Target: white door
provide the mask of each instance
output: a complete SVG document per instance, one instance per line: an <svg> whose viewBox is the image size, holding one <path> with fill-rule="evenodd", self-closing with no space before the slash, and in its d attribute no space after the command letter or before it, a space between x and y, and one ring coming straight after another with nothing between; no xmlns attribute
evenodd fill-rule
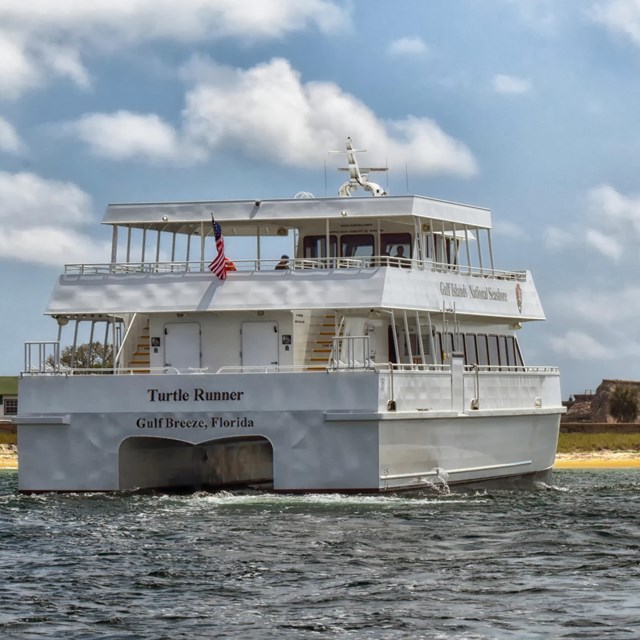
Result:
<svg viewBox="0 0 640 640"><path fill-rule="evenodd" d="M170 366L180 370L185 370L191 368L201 368L201 362L200 327L199 323L169 323L165 325L165 341L164 339L165 366Z"/></svg>
<svg viewBox="0 0 640 640"><path fill-rule="evenodd" d="M258 366L277 365L279 362L278 354L279 350L278 340L279 336L278 324L274 322L244 322L242 325L242 366Z"/></svg>

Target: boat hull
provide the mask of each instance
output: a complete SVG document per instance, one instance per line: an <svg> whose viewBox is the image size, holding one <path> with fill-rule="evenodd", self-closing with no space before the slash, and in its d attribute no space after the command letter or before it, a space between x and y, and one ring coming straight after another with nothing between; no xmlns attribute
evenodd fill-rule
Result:
<svg viewBox="0 0 640 640"><path fill-rule="evenodd" d="M26 492L57 491L115 491L259 486L283 492L369 492L409 490L442 484L465 486L486 482L509 484L519 479L548 480L555 456L562 406L549 404L528 408L489 408L464 411L452 407L468 403L450 398L432 410L417 409L428 401L439 404L428 388L429 377L423 376L424 394L408 404L398 395L396 411L387 411L389 385L383 375L372 370L336 373L292 373L173 375L35 376L23 378L20 388L21 412L18 418L19 490Z"/></svg>

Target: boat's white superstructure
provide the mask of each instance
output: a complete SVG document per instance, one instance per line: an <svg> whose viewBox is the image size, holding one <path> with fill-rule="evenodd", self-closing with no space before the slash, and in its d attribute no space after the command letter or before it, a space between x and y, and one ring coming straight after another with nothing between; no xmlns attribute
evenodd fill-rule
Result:
<svg viewBox="0 0 640 640"><path fill-rule="evenodd" d="M84 491L251 485L282 491L373 491L418 488L447 478L449 485L518 478L547 479L553 464L562 409L558 369L526 365L516 335L525 322L545 319L530 272L501 270L494 267L489 210L417 196L389 197L357 167L354 150L349 146L350 180L340 190L347 197L359 186L377 197L299 198L276 200L110 205L103 221L113 229L112 260L107 264L67 265L56 286L46 312L58 322L58 340L27 344L20 390L19 441L19 486L21 491ZM225 280L219 279L207 269L215 250L211 220L212 212L226 237L253 238L255 257L237 261ZM295 249L285 268L275 268L280 256L262 256L270 237L289 237ZM101 369L91 368L92 351L103 361ZM60 346L63 334L71 347L62 359ZM90 347L77 348L85 335Z"/></svg>

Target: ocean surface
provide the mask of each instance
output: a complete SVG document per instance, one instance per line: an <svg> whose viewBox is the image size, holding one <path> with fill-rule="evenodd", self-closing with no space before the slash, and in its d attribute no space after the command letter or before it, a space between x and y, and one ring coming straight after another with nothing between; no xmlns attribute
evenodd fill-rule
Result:
<svg viewBox="0 0 640 640"><path fill-rule="evenodd" d="M182 495L18 495L16 471L0 471L0 638L172 638L416 638L469 640L490 639L640 639L640 469L632 470L556 471L552 485L525 492L431 493L407 496L370 497L331 495L293 497L241 492Z"/></svg>

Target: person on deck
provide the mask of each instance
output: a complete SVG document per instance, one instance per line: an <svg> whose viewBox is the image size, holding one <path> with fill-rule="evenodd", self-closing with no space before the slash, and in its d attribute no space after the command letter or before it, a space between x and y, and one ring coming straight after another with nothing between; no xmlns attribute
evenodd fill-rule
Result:
<svg viewBox="0 0 640 640"><path fill-rule="evenodd" d="M393 265L405 268L410 268L411 264L410 265L410 260L405 257L404 252L404 247L401 245L399 245L396 250L396 255L394 256L395 260L393 261Z"/></svg>
<svg viewBox="0 0 640 640"><path fill-rule="evenodd" d="M289 257L286 255L282 255L280 260L275 267L276 270L290 269L288 263Z"/></svg>

